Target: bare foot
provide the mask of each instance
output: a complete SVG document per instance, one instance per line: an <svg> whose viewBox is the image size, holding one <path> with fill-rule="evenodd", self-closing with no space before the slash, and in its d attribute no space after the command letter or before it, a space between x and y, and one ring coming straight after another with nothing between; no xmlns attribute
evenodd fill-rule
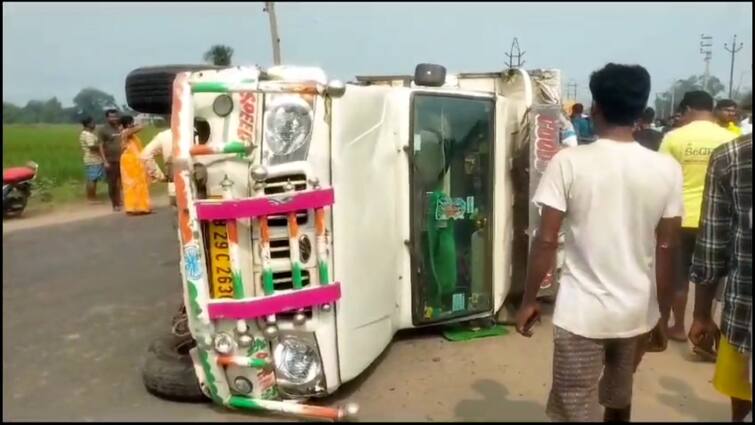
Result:
<svg viewBox="0 0 755 425"><path fill-rule="evenodd" d="M685 331L683 328L679 328L675 326L668 329L667 334L668 338L675 341L682 342L686 342L687 340L687 336Z"/></svg>

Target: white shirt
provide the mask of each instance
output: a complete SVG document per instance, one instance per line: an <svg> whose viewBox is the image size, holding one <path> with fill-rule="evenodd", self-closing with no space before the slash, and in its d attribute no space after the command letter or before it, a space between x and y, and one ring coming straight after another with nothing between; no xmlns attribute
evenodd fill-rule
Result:
<svg viewBox="0 0 755 425"><path fill-rule="evenodd" d="M165 177L163 173L159 168L154 160L156 155L159 153L163 157L163 161L166 162L170 161L172 157L172 130L169 128L156 134L153 138L142 151L140 156L142 161L146 164L149 174L154 178L158 180L164 179Z"/></svg>
<svg viewBox="0 0 755 425"><path fill-rule="evenodd" d="M565 234L565 259L553 319L554 324L572 333L590 338L627 338L650 331L658 322L660 315L656 292L654 259L656 245L655 230L661 218L683 217L682 174L680 166L671 158L642 147L639 143L623 143L599 138L595 143L562 150L553 157L541 179L533 200L537 206L546 205L566 213L562 228Z"/></svg>
<svg viewBox="0 0 755 425"><path fill-rule="evenodd" d="M751 134L752 132L752 123L750 122L750 118L748 117L741 121L740 126L742 133L740 134L744 135Z"/></svg>
<svg viewBox="0 0 755 425"><path fill-rule="evenodd" d="M141 156L143 160L147 160L154 159L159 150L163 158L163 161L169 161L172 156L172 130L169 128L156 134L153 138L142 151Z"/></svg>

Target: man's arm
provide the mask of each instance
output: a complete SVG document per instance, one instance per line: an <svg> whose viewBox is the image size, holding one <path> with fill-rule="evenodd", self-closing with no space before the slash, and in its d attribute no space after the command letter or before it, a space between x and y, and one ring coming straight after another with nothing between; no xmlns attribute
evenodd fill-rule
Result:
<svg viewBox="0 0 755 425"><path fill-rule="evenodd" d="M537 232L534 237L528 263L528 269L523 299L516 318L516 327L518 332L527 337L532 336L531 327L539 316L539 309L536 299L539 288L548 272L552 270L555 264L559 231L566 211L567 197L567 189L570 183L571 174L569 167L563 164L565 151L560 151L551 161L541 179L534 197L533 202L542 207L540 224Z"/></svg>
<svg viewBox="0 0 755 425"><path fill-rule="evenodd" d="M563 212L548 206L544 206L538 231L533 241L530 254L530 258L524 295L523 300L523 304L531 304L535 302L541 284L550 270L554 268L558 246L559 231L565 214Z"/></svg>
<svg viewBox="0 0 755 425"><path fill-rule="evenodd" d="M142 151L140 155L141 160L146 164L149 173L153 179L160 181L167 180L164 174L157 165L155 159L158 153L162 153L162 144L163 142L161 136L162 133L158 133L147 145Z"/></svg>
<svg viewBox="0 0 755 425"><path fill-rule="evenodd" d="M726 159L725 154L726 145L721 145L711 156L706 176L700 225L690 272L690 280L696 284L693 320L693 325L690 331L691 342L696 343L709 335L715 327L712 318L712 305L718 283L728 272L728 258L731 235L732 213L732 201L731 192L725 177L721 175L721 167Z"/></svg>
<svg viewBox="0 0 755 425"><path fill-rule="evenodd" d="M657 236L656 247L656 271L657 297L660 309L662 323L667 323L674 294L674 282L680 277L676 275L675 261L678 255L679 237L681 226L681 217L675 217L671 218L662 218L658 225L656 232Z"/></svg>

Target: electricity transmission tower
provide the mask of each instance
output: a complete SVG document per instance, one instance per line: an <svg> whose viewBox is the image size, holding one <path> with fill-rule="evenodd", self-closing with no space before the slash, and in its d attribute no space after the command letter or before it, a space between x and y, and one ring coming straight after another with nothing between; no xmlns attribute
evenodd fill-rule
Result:
<svg viewBox="0 0 755 425"><path fill-rule="evenodd" d="M520 50L519 44L516 36L513 40L511 48L509 53L504 54L508 57L508 62L505 63L508 68L521 68L525 62L521 60L526 52Z"/></svg>
<svg viewBox="0 0 755 425"><path fill-rule="evenodd" d="M577 83L574 81L570 81L567 85L567 99L572 99L576 101L577 95Z"/></svg>
<svg viewBox="0 0 755 425"><path fill-rule="evenodd" d="M700 53L704 55L705 69L703 81L703 90L707 91L708 87L709 73L710 62L712 57L712 36L706 36L705 34L701 34L700 47Z"/></svg>

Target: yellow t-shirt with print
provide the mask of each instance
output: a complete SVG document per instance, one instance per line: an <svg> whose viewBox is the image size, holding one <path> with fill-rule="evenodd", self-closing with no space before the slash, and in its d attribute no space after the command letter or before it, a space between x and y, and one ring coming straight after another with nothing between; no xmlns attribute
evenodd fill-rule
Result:
<svg viewBox="0 0 755 425"><path fill-rule="evenodd" d="M681 166L683 174L683 190L685 213L681 227L697 229L699 224L705 180L709 158L713 150L720 145L732 140L736 137L732 132L711 121L697 120L670 132L664 138L659 148L659 152L671 155Z"/></svg>

